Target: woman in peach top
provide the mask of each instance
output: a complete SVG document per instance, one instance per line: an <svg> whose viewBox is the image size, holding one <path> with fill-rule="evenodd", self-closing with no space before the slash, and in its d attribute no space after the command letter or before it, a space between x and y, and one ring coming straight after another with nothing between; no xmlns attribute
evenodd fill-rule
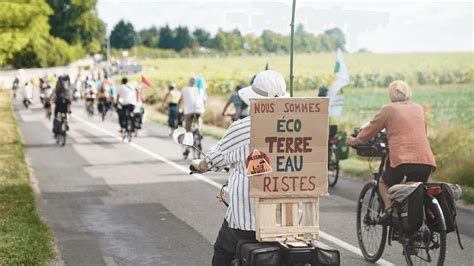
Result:
<svg viewBox="0 0 474 266"><path fill-rule="evenodd" d="M391 208L391 202L387 194L389 187L403 182L427 182L429 176L436 167L436 163L427 138L427 130L423 108L419 104L413 103L410 99L412 93L410 87L403 81L398 80L391 83L388 88L388 93L392 103L382 107L366 127L363 128L356 138L348 136L346 140L348 145L355 146L365 143L376 135L380 131L385 128L387 135L390 153L386 162L386 168L379 185L379 190L386 209ZM382 219L386 218L386 214Z"/></svg>

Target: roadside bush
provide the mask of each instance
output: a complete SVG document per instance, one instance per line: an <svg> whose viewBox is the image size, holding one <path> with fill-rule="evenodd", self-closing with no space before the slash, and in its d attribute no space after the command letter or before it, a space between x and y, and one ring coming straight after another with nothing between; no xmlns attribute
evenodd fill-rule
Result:
<svg viewBox="0 0 474 266"><path fill-rule="evenodd" d="M436 130L432 136L430 136L430 141L437 164L437 169L432 175L433 179L455 183L467 186L474 187L474 165L471 161L474 156L474 136L471 134L469 129L462 125L450 124L446 123L438 126Z"/></svg>

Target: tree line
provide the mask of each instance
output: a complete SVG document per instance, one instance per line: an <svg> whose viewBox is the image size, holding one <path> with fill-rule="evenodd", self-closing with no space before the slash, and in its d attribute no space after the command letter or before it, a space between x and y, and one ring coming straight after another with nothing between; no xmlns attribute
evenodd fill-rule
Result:
<svg viewBox="0 0 474 266"><path fill-rule="evenodd" d="M97 0L80 1L74 0L0 0L2 11L0 18L0 67L11 66L15 68L34 67L43 67L63 65L83 57L87 54L95 53L103 51L106 43L105 32L105 23L98 17L96 9Z"/></svg>
<svg viewBox="0 0 474 266"><path fill-rule="evenodd" d="M110 38L111 46L118 49L129 49L135 46L141 45L150 48L166 49L173 50L177 52L195 53L201 51L215 51L222 54L229 54L246 52L251 54L274 53L288 53L290 50L290 36L281 34L270 30L264 30L260 35L250 34L243 35L238 29L227 31L220 29L214 35L202 28L196 28L193 32L187 26L179 26L173 29L168 25L158 28L155 26L135 32L134 26L129 22L121 20L113 28ZM296 26L294 47L296 52L326 52L335 51L337 47L345 51L345 34L338 28L327 29L324 33L317 35L310 33L305 30L303 25Z"/></svg>

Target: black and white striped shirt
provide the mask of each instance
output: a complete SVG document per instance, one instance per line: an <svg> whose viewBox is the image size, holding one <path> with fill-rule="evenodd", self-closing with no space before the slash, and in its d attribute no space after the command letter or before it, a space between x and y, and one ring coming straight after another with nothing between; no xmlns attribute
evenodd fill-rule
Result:
<svg viewBox="0 0 474 266"><path fill-rule="evenodd" d="M249 154L250 136L250 116L233 123L220 141L210 149L206 157L210 168L214 170L222 169L226 166L230 166L228 182L229 198L229 206L226 212L225 216L230 228L255 231L255 208L254 199L250 198L249 179L246 173L245 158Z"/></svg>

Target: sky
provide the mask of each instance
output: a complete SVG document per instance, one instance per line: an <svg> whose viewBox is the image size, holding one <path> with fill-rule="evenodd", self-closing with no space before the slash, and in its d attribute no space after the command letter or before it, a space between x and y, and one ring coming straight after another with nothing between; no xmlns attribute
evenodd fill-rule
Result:
<svg viewBox="0 0 474 266"><path fill-rule="evenodd" d="M378 1L368 0L364 1L312 0L314 1L297 0L295 24L302 23L306 31L318 34L329 28L337 26L342 29L346 36L346 46L349 51L356 51L361 48L376 52L392 53L399 52L473 51L473 1L459 1L455 0L438 2L418 0ZM214 33L219 29L230 30L237 28L244 34L253 33L259 35L265 28L284 34L290 34L291 8L292 0L275 0L271 1L257 0L197 0L193 1L187 0L162 1L158 0L98 0L98 14L107 23L108 33L118 21L123 19L132 23L137 31L154 25L158 27L168 24L172 27L186 26L193 30L198 26Z"/></svg>

